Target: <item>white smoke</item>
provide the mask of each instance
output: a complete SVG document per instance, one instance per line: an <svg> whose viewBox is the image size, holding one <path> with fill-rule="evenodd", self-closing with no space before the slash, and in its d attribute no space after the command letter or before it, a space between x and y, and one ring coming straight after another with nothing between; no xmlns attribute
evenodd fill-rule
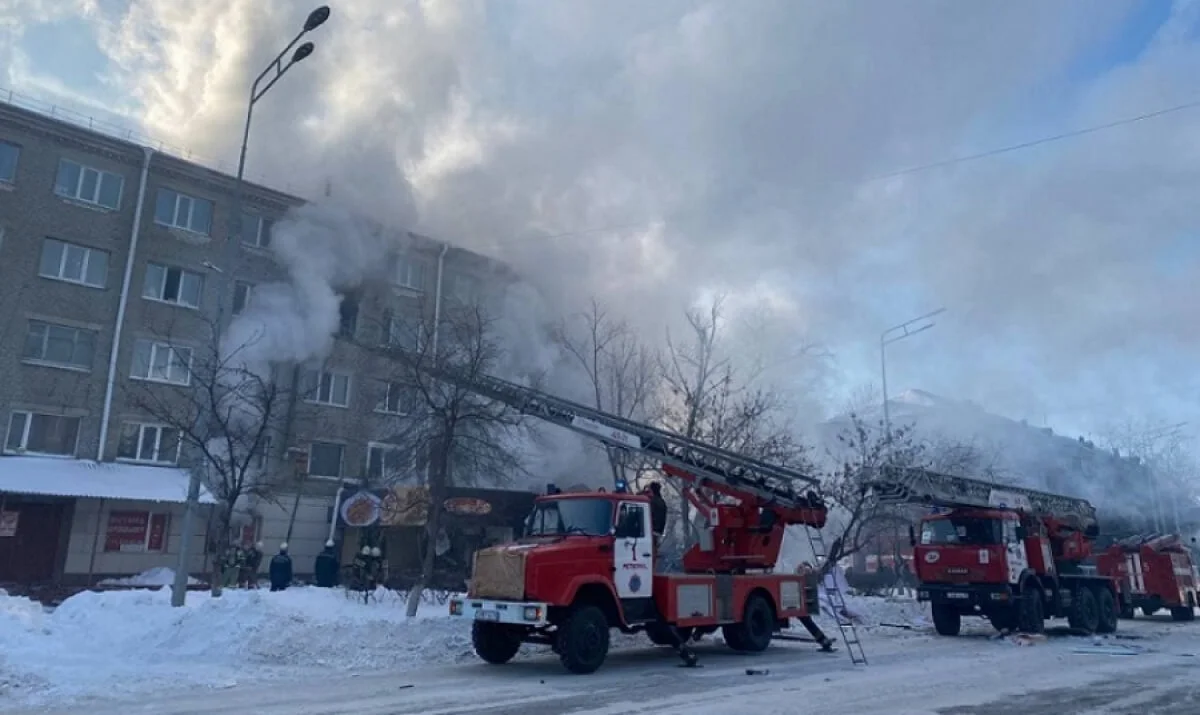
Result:
<svg viewBox="0 0 1200 715"><path fill-rule="evenodd" d="M292 210L274 226L271 248L288 279L255 287L251 304L233 320L221 343L221 358L232 376L244 371L269 381L273 365L324 361L331 353L340 320L341 293L373 282L389 282L397 267L397 260L411 244L406 231L384 228L336 203L313 203ZM551 338L550 326L559 317L534 285L520 279L506 285L492 307L494 336L501 348L500 359L494 369L494 376L528 386L540 379L551 393L581 399L586 393L578 372L569 364ZM599 475L594 454L580 437L568 431L531 424L519 432L508 448L521 457L529 473L553 479L569 476L575 481L593 481L591 474ZM249 400L239 385L230 385L230 408ZM248 421L257 413L248 403L240 411Z"/></svg>

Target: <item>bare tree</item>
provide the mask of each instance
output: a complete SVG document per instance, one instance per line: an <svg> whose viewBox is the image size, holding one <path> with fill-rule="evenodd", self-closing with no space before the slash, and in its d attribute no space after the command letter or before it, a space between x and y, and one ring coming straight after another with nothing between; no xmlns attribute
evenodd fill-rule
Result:
<svg viewBox="0 0 1200 715"><path fill-rule="evenodd" d="M280 386L273 366L265 368L246 358L255 348L255 339L237 346L222 346L215 323L208 322L205 341L200 345L170 329L151 340L140 340L134 345L133 378L124 385L130 403L156 426L131 425L121 432L118 456L157 462L172 462L177 454L182 465L201 472L203 482L216 498L214 545L219 556L230 546L233 513L242 497L272 498L272 487L264 472L272 444L280 444L292 390ZM219 596L221 584L219 558L213 562L213 592Z"/></svg>
<svg viewBox="0 0 1200 715"><path fill-rule="evenodd" d="M821 490L834 508L830 523L835 537L828 547L827 560L819 566L822 576L843 558L857 553L870 544L879 530L904 518L902 510L879 503L868 488L867 475L880 468L918 466L925 457L924 446L912 438L912 427L902 424L885 429L882 423L871 425L855 412L847 416L847 424L836 436L836 445L828 450L830 458L837 466L824 476Z"/></svg>
<svg viewBox="0 0 1200 715"><path fill-rule="evenodd" d="M593 298L589 311L581 312L560 321L553 331L554 338L586 377L591 388L590 402L596 409L624 418L641 422L651 422L657 419L659 409L656 400L660 377L657 367L658 355L640 341L626 321L611 318ZM609 465L614 484L621 478L629 479L630 473L641 474L648 468L646 461L626 451L605 447Z"/></svg>
<svg viewBox="0 0 1200 715"><path fill-rule="evenodd" d="M387 442L396 445L405 462L423 466L429 495L420 578L410 591L407 606L410 617L416 613L424 589L433 586L443 503L451 486L471 484L484 477L494 484L502 484L523 471L521 455L516 445L523 422L520 415L505 405L481 397L472 391L430 375L426 370L432 367L452 371L468 381L490 374L503 355L493 331L494 322L478 304L454 308L436 327L418 328L419 335L398 336L400 344L384 350L392 359L391 383L411 392L413 403L411 416Z"/></svg>
<svg viewBox="0 0 1200 715"><path fill-rule="evenodd" d="M699 440L720 448L802 470L811 470L809 451L799 441L780 392L753 385L759 373L751 368L746 375L721 350L720 330L722 325L723 298L717 297L706 312L692 310L687 315L692 341L679 344L668 334L667 348L660 362L665 400L661 418L664 426L688 438ZM695 531L683 485L672 483L671 488L679 493L678 510L671 516L679 519L680 535L686 543L693 539Z"/></svg>
<svg viewBox="0 0 1200 715"><path fill-rule="evenodd" d="M1104 431L1102 442L1115 455L1133 459L1144 472L1144 476L1133 483L1108 484L1108 489L1125 501L1141 505L1149 528L1157 531L1180 530L1189 514L1180 512L1180 504L1194 504L1200 488L1196 481L1200 466L1182 430L1183 425L1164 425L1130 419L1109 425Z"/></svg>

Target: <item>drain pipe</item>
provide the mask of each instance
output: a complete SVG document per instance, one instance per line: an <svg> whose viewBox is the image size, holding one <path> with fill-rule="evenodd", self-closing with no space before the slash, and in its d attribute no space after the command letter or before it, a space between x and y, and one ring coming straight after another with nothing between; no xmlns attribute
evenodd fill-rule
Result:
<svg viewBox="0 0 1200 715"><path fill-rule="evenodd" d="M121 338L140 234L141 220L150 165L154 150L149 147L143 147L144 156L134 214L128 254L125 266L117 314L114 328L105 391L96 461L103 462L105 457L118 364Z"/></svg>
<svg viewBox="0 0 1200 715"><path fill-rule="evenodd" d="M449 249L449 243L443 242L441 248L438 259L436 275L434 311L434 324L432 332L431 357L436 361L438 350L438 342L440 327L440 318L442 301L443 283L443 274L445 257Z"/></svg>

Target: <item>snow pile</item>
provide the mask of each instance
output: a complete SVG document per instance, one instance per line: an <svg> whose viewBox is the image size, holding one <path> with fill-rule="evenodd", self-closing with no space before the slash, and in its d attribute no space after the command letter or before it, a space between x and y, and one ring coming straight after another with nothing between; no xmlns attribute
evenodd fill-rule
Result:
<svg viewBox="0 0 1200 715"><path fill-rule="evenodd" d="M175 571L167 567L156 567L130 577L104 579L97 583L102 586L131 586L140 587L169 586L173 585L175 577ZM203 582L189 575L188 580L188 585L199 585Z"/></svg>
<svg viewBox="0 0 1200 715"><path fill-rule="evenodd" d="M405 618L404 600L383 590L372 604L348 597L343 590L302 587L274 593L264 590L229 590L215 600L206 592L189 592L186 607L170 607L170 589L85 592L72 597L50 613L28 600L0 596L0 695L6 700L21 699L29 703L87 696L134 694L173 685L229 686L241 681L296 674L296 667L322 672L366 669L404 669L409 667L473 659L467 624L448 618L445 605L426 605L412 622Z"/></svg>

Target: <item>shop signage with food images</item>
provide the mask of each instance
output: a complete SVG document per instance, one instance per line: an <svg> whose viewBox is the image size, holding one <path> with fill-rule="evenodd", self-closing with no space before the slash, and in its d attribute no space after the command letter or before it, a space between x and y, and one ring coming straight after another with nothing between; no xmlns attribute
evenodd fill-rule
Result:
<svg viewBox="0 0 1200 715"><path fill-rule="evenodd" d="M454 497L444 500L443 507L448 513L465 516L482 516L491 513L492 509L491 503L485 500L475 497Z"/></svg>
<svg viewBox="0 0 1200 715"><path fill-rule="evenodd" d="M341 505L340 514L346 525L353 527L364 527L372 525L380 519L382 500L376 495L368 491L360 491L347 498Z"/></svg>

